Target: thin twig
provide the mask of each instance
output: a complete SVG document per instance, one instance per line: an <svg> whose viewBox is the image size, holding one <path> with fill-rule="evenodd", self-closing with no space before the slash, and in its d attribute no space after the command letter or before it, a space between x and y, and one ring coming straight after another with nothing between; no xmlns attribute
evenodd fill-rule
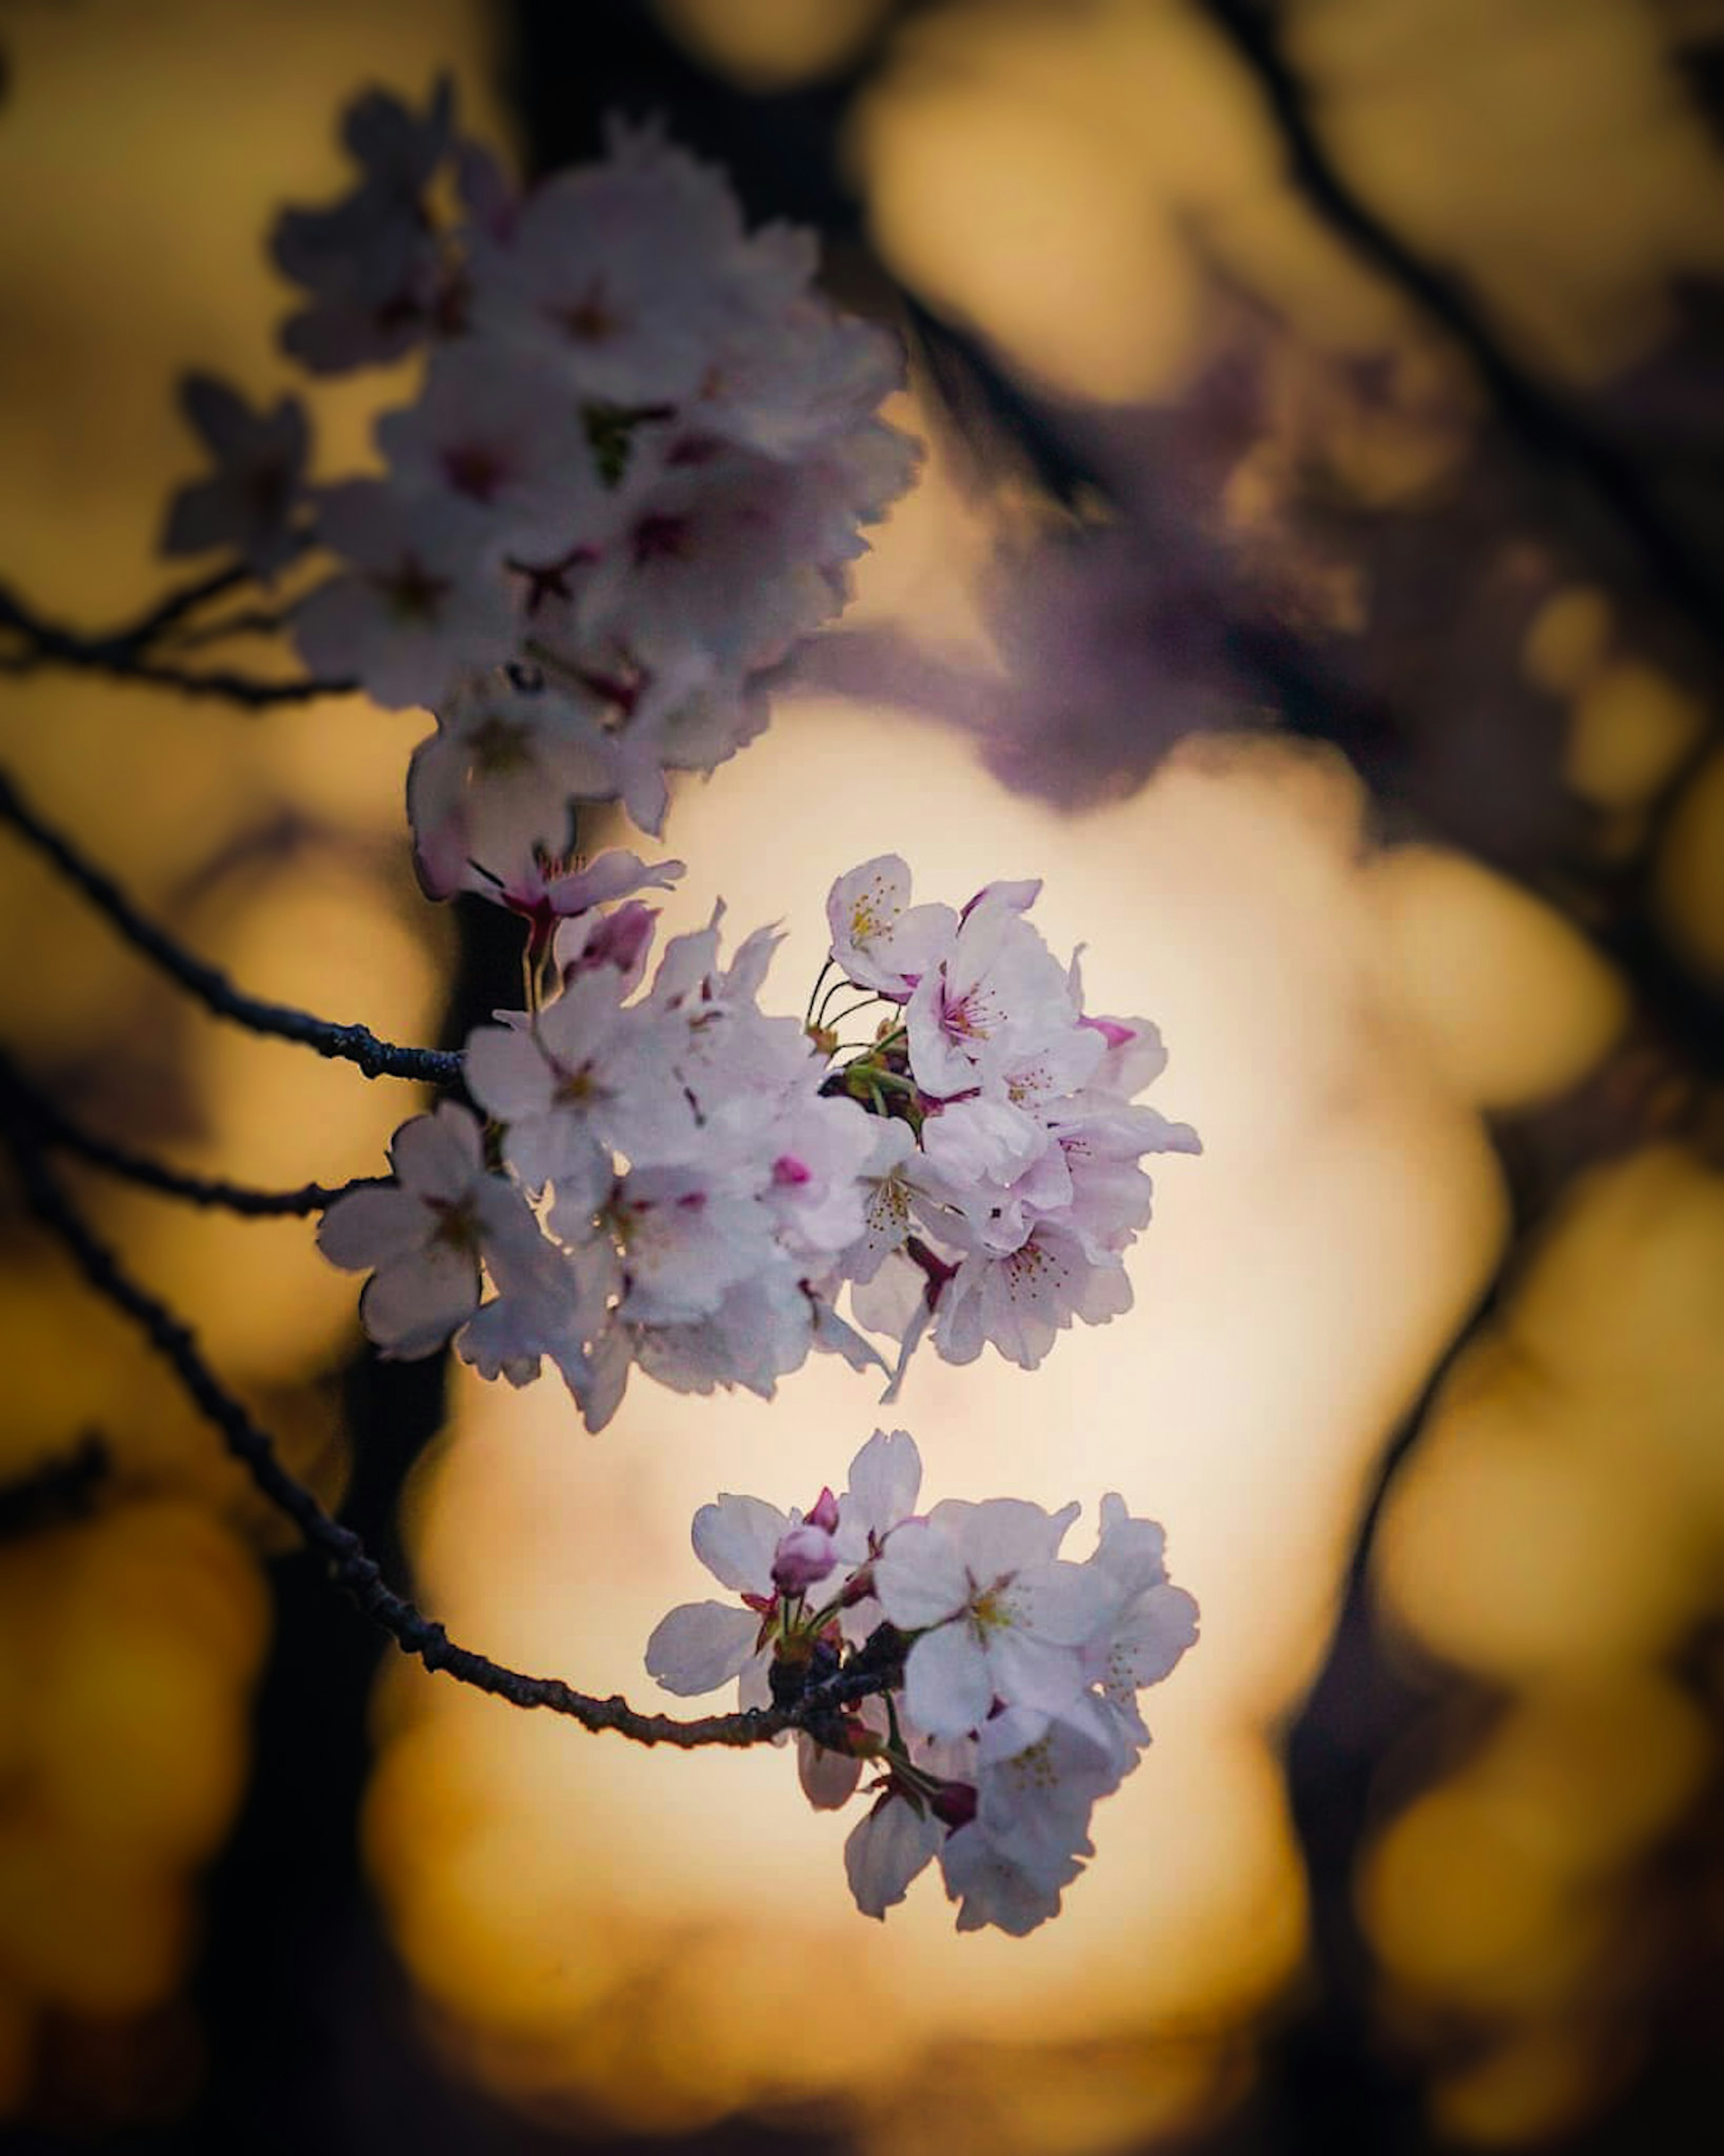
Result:
<svg viewBox="0 0 1724 2156"><path fill-rule="evenodd" d="M54 1455L0 1485L0 1543L38 1533L46 1527L84 1517L94 1509L100 1487L110 1475L112 1465L106 1446L95 1432L89 1432L67 1453Z"/></svg>
<svg viewBox="0 0 1724 2156"><path fill-rule="evenodd" d="M88 1131L68 1116L0 1054L0 1096L13 1105L20 1120L33 1123L42 1142L71 1152L91 1164L151 1190L204 1208L223 1209L246 1218L304 1217L324 1210L348 1193L365 1188L390 1187L393 1178L367 1177L329 1188L314 1181L293 1189L273 1190L187 1173Z"/></svg>
<svg viewBox="0 0 1724 2156"><path fill-rule="evenodd" d="M85 859L66 838L45 823L25 803L7 775L0 771L0 819L8 822L57 867L125 937L216 1014L255 1033L290 1040L310 1047L326 1058L351 1061L368 1077L390 1075L444 1086L459 1082L463 1065L459 1053L398 1045L382 1040L364 1026L326 1021L296 1009L252 998L236 990L219 970L188 955L175 940L141 915L112 879Z"/></svg>
<svg viewBox="0 0 1724 2156"><path fill-rule="evenodd" d="M685 1719L637 1712L620 1695L604 1698L582 1693L560 1680L534 1676L509 1668L449 1640L444 1627L390 1588L359 1536L332 1517L282 1463L271 1438L211 1372L189 1327L134 1279L90 1228L15 1119L7 1121L7 1137L26 1199L38 1219L65 1245L92 1288L134 1322L267 1499L295 1522L334 1581L403 1650L436 1671L525 1709L541 1708L572 1718L592 1731L613 1731L647 1745L749 1747L822 1719L855 1699L885 1689L895 1676L889 1666L845 1672L810 1689L795 1706Z"/></svg>
<svg viewBox="0 0 1724 2156"><path fill-rule="evenodd" d="M353 692L359 684L346 680L264 680L227 671L199 672L145 657L147 646L195 607L245 581L245 572L230 567L170 594L136 622L118 631L90 636L46 620L10 592L0 588L0 629L11 629L23 639L23 649L0 655L0 673L26 675L44 665L57 665L175 690L190 696L218 698L254 710Z"/></svg>
<svg viewBox="0 0 1724 2156"><path fill-rule="evenodd" d="M168 593L133 624L103 639L119 650L140 652L196 609L253 581L251 570L243 562L237 561Z"/></svg>
<svg viewBox="0 0 1724 2156"><path fill-rule="evenodd" d="M1711 645L1718 647L1724 619L1724 588L1662 514L1633 460L1588 427L1570 403L1541 383L1505 347L1455 282L1419 254L1349 186L1329 154L1312 117L1311 95L1280 50L1270 17L1251 0L1203 0L1203 9L1255 80L1280 132L1294 182L1326 224L1415 302L1468 356L1503 415L1536 455L1574 475L1633 541L1641 557L1675 604Z"/></svg>
<svg viewBox="0 0 1724 2156"><path fill-rule="evenodd" d="M290 608L275 610L252 608L183 629L172 639L172 648L177 654L200 649L235 636L278 634L290 624L294 610Z"/></svg>

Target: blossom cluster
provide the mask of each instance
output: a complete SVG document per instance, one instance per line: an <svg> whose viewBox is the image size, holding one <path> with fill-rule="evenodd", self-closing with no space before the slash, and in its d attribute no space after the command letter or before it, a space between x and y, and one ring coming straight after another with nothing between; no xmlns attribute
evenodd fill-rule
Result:
<svg viewBox="0 0 1724 2156"><path fill-rule="evenodd" d="M458 138L446 88L422 116L376 92L350 110L343 132L362 176L341 203L283 214L273 252L310 302L286 326L287 348L325 374L427 348L418 395L377 423L384 473L312 490L305 486L305 429L296 406L249 425L243 406L212 414L207 385L192 414L222 469L175 506L170 544L233 542L264 572L285 558L292 519L339 565L293 612L301 655L317 676L357 680L380 703L431 707L439 728L414 756L408 801L422 881L435 896L472 883L471 863L500 874L537 844L563 851L573 802L621 799L642 829L662 829L668 769L711 771L764 724L758 676L841 607L860 533L910 482L914 444L875 414L902 376L894 339L836 311L814 288L815 237L778 223L750 232L726 178L647 128L613 121L604 159L517 191L485 151ZM439 222L452 167L459 208Z"/></svg>
<svg viewBox="0 0 1724 2156"><path fill-rule="evenodd" d="M483 1374L526 1383L552 1362L595 1430L613 1416L634 1367L683 1392L741 1385L766 1397L817 1348L898 1380L920 1337L950 1362L970 1362L989 1341L1011 1361L1033 1368L1075 1317L1099 1323L1130 1305L1122 1255L1150 1212L1145 1151L1196 1148L1194 1134L1127 1098L1164 1060L1152 1025L1085 1015L1075 967L1061 968L1024 916L1039 886L995 883L962 908L907 906L908 870L889 856L841 877L830 897L838 965L893 1013L849 1058L821 1019L767 1015L758 1000L778 936L762 928L721 963L719 921L670 941L646 984L656 918L638 894L675 880L683 867L618 851L572 870L536 859L502 893L528 924L529 1007L473 1030L463 1064L473 1109L449 1101L396 1133L393 1186L349 1193L325 1214L321 1246L336 1265L373 1273L360 1303L367 1332L388 1354L413 1358L448 1342ZM895 1343L890 1362L867 1329Z"/></svg>
<svg viewBox="0 0 1724 2156"><path fill-rule="evenodd" d="M544 886L555 994L469 1034L464 1061L468 1091L490 1117L490 1142L472 1111L452 1101L403 1127L393 1143L395 1187L350 1193L326 1213L319 1240L334 1263L375 1273L361 1301L370 1336L398 1358L429 1353L458 1331L457 1351L484 1374L526 1383L551 1360L595 1430L611 1419L635 1363L679 1391L741 1384L764 1396L818 1344L866 1361L869 1352L815 1288L862 1229L860 1168L873 1142L867 1116L855 1102L822 1093L824 1067L797 1019L765 1015L757 998L777 937L762 929L721 964L719 922L672 940L641 993L655 922L633 891L681 871L614 855ZM632 894L612 911L588 904L556 921L549 909L583 887Z"/></svg>
<svg viewBox="0 0 1724 2156"><path fill-rule="evenodd" d="M1021 1368L1034 1368L1074 1317L1100 1324L1131 1306L1123 1254L1150 1219L1153 1187L1139 1163L1146 1152L1200 1151L1195 1132L1133 1099L1162 1071L1167 1055L1151 1021L1086 1014L1078 956L1062 967L1026 916L1042 888L1039 880L993 882L962 907L912 902L909 867L889 855L865 863L834 884L828 902L832 963L845 983L888 1007L867 1055L847 1072L848 1090L869 1096L883 1117L867 1168L867 1233L847 1267L856 1323L900 1342L900 1365L928 1328L943 1359L967 1363L989 1342Z"/></svg>
<svg viewBox="0 0 1724 2156"><path fill-rule="evenodd" d="M1021 1936L1053 1916L1093 1850L1089 1827L1095 1801L1117 1789L1149 1741L1137 1693L1166 1676L1197 1637L1197 1604L1166 1577L1162 1527L1130 1515L1117 1494L1103 1498L1096 1547L1080 1563L1059 1555L1078 1506L1051 1514L1026 1500L944 1501L918 1514L922 1463L910 1435L877 1431L855 1455L841 1497L825 1488L806 1516L749 1496L724 1496L695 1516L695 1552L739 1602L683 1604L659 1624L646 1648L647 1669L671 1693L698 1696L736 1678L741 1706L809 1707L798 1743L803 1789L818 1810L842 1808L868 1778L873 1804L847 1838L844 1861L858 1907L879 1918L936 1859L961 1931L990 1926Z"/></svg>

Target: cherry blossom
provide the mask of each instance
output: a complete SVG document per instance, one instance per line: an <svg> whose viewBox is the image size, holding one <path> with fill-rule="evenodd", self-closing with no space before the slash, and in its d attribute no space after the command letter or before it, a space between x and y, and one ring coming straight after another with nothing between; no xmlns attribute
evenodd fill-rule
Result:
<svg viewBox="0 0 1724 2156"><path fill-rule="evenodd" d="M1078 1507L1052 1513L1023 1500L946 1501L918 1516L921 1459L908 1433L876 1431L853 1459L843 1497L824 1488L806 1515L731 1494L700 1509L693 1523L695 1554L741 1603L708 1601L673 1609L652 1632L647 1668L668 1691L691 1697L736 1680L743 1704L830 1700L798 1734L798 1780L815 1810L839 1810L860 1790L870 1801L844 1844L844 1874L859 1910L880 1918L936 1861L962 1931L991 1926L1019 1937L1048 1920L1095 1851L1090 1830L1095 1804L1120 1786L1149 1739L1137 1708L1137 1690L1167 1676L1195 1634L1195 1603L1166 1581L1160 1527L1130 1516L1116 1495L1104 1499L1097 1549L1080 1565L1058 1555Z"/></svg>
<svg viewBox="0 0 1724 2156"><path fill-rule="evenodd" d="M377 424L385 474L329 490L317 532L338 566L295 613L295 631L308 667L327 679L354 679L382 703L430 708L439 731L415 758L408 803L422 881L434 896L463 887L464 863L492 852L500 827L562 851L576 804L619 799L643 829L661 829L673 772L713 770L765 724L762 675L842 607L863 532L911 482L916 447L876 414L902 377L901 354L887 332L844 318L812 288L818 254L812 236L776 226L751 234L727 180L652 129L610 123L601 161L516 190L490 154L458 136L446 83L423 115L378 92L351 108L344 133L362 177L332 208L285 213L273 239L276 261L312 298L284 333L288 349L317 372L336 371L431 342L418 393ZM449 217L444 171L457 177L464 213ZM177 542L213 513L193 504ZM535 692L548 700L534 718L519 700Z"/></svg>
<svg viewBox="0 0 1724 2156"><path fill-rule="evenodd" d="M468 1088L495 1124L497 1152L558 1243L582 1257L590 1317L577 1375L569 1380L590 1426L600 1427L617 1406L632 1364L677 1390L740 1384L766 1396L817 1347L864 1363L881 1358L830 1310L826 1295L841 1256L863 1232L863 1166L875 1150L874 1128L858 1103L823 1091L824 1063L801 1024L762 1013L757 999L778 936L765 930L745 939L727 966L721 961L719 923L671 941L645 991L636 993L653 925L634 900L615 914L588 903L553 935L552 992L536 1009L475 1029L465 1050ZM531 928L538 914L664 880L680 864L650 867L625 852L515 896ZM575 1358L557 1358L566 1378Z"/></svg>
<svg viewBox="0 0 1724 2156"><path fill-rule="evenodd" d="M1035 1368L1073 1322L1102 1323L1131 1306L1125 1255L1151 1216L1147 1152L1198 1151L1193 1132L1111 1089L1161 1068L1164 1053L1147 1022L1090 1019L1075 969L1059 967L1026 917L1040 887L1030 880L993 882L962 909L911 905L907 868L890 855L839 879L828 910L846 967L886 987L844 978L802 1022L761 1007L780 930L759 928L722 959L721 905L705 927L672 939L648 979L655 920L637 894L669 886L683 870L621 849L575 867L540 838L539 758L557 757L569 720L558 697L511 690L474 696L414 768L440 882L481 891L524 922L527 1006L473 1029L464 1053L467 1089L490 1122L492 1156L520 1192L551 1255L517 1255L464 1352L481 1373L512 1377L549 1358L596 1430L616 1410L633 1367L682 1392L741 1385L766 1398L816 1349L881 1373L894 1399L920 1342L953 1364L973 1362L987 1346L1024 1368ZM915 1700L931 1732L973 1721L988 1657L964 1659L957 1630L917 1657ZM485 793L493 848L457 865L454 844L479 839L463 760L518 758L519 783ZM841 1047L824 1013L847 988L885 1009L870 1042ZM977 1020L966 1034L931 1004L936 1081L919 1061L918 1001L934 982ZM967 1608L982 1640L980 1604L955 1587L943 1618ZM1007 1566L985 1574L977 1558L971 1587L983 1595ZM944 1094L956 1057L965 1085ZM1015 1652L1010 1628L988 1650Z"/></svg>
<svg viewBox="0 0 1724 2156"><path fill-rule="evenodd" d="M212 376L193 372L181 383L181 403L189 421L216 459L215 476L191 483L172 497L162 544L163 552L176 556L230 547L256 576L267 580L296 555L301 542L292 516L300 501L310 444L310 430L304 408L296 398L284 397L271 413L254 412L235 391Z"/></svg>
<svg viewBox="0 0 1724 2156"><path fill-rule="evenodd" d="M438 711L438 732L418 746L410 761L407 784L408 812L414 831L414 865L428 896L443 897L505 877L512 864L541 850L553 856L565 854L571 841L571 801L613 798L618 759L603 725L605 706L586 691L545 686L526 691L501 679L468 675Z"/></svg>
<svg viewBox="0 0 1724 2156"><path fill-rule="evenodd" d="M492 542L508 557L526 563L565 562L581 552L597 553L618 522L619 504L603 482L568 392L549 366L529 355L511 356L506 363L480 341L469 339L434 351L417 402L383 414L377 426L377 441L387 462L391 485L408 499L429 502L450 495L474 507L490 526Z"/></svg>
<svg viewBox="0 0 1724 2156"><path fill-rule="evenodd" d="M446 289L442 262L426 202L426 189L452 143L453 86L446 76L436 83L423 119L384 90L369 92L355 101L343 118L343 143L361 167L363 177L348 195L326 210L289 209L280 214L270 246L276 266L308 292L313 303L290 319L283 330L284 347L316 372L328 373L399 357L428 333Z"/></svg>
<svg viewBox="0 0 1724 2156"><path fill-rule="evenodd" d="M906 1666L906 1702L916 1725L933 1736L957 1737L986 1722L996 1698L1050 1708L1065 1705L1085 1688L1080 1650L1106 1614L1104 1585L1095 1573L1053 1556L1076 1509L1051 1517L1020 1500L1000 1499L977 1505L944 1503L926 1522L909 1521L890 1539L874 1569L875 1591L887 1618L902 1631L918 1633Z"/></svg>
<svg viewBox="0 0 1724 2156"><path fill-rule="evenodd" d="M552 356L575 396L625 406L681 401L696 390L709 356L743 303L756 266L747 246L739 206L722 174L671 146L657 132L612 124L603 163L557 173L526 198L506 238L476 235L469 261L472 319L483 331L511 346Z"/></svg>
<svg viewBox="0 0 1724 2156"><path fill-rule="evenodd" d="M892 1394L924 1337L947 1361L970 1363L988 1345L1020 1367L1034 1368L1072 1322L1104 1323L1131 1306L1122 1255L1149 1220L1153 1187L1140 1164L1146 1152L1201 1151L1195 1132L1129 1097L1159 1075L1167 1058L1149 1021L1093 1017L1085 1012L1080 963L1060 967L1028 917L1041 888L1035 880L995 880L960 908L913 903L910 870L898 855L881 855L837 879L828 901L831 960L847 985L887 1005L873 1045L843 1068L845 1089L880 1117L875 1151L865 1167L865 1231L844 1260L853 1317L864 1331L890 1334L899 1348Z"/></svg>
<svg viewBox="0 0 1724 2156"><path fill-rule="evenodd" d="M486 1171L480 1124L469 1111L445 1101L431 1114L413 1118L398 1130L390 1147L394 1186L353 1191L336 1201L325 1214L317 1240L326 1256L343 1269L372 1272L359 1305L367 1332L389 1357L408 1360L434 1352L477 1306L481 1291L481 1258L490 1251L530 1248L539 1235L531 1214L513 1184Z"/></svg>
<svg viewBox="0 0 1724 2156"><path fill-rule="evenodd" d="M319 541L341 554L349 567L310 594L295 615L295 631L305 660L314 675L358 677L377 702L397 708L434 700L464 671L500 664L514 649L513 619L504 570L485 517L475 506L453 495L434 503L414 500L382 482L360 479L325 491L319 502Z"/></svg>
<svg viewBox="0 0 1724 2156"><path fill-rule="evenodd" d="M910 906L911 880L909 866L899 855L883 855L862 865L835 881L826 903L833 961L853 984L870 988L894 1001L906 1000L954 932L957 918L952 907L935 905Z"/></svg>

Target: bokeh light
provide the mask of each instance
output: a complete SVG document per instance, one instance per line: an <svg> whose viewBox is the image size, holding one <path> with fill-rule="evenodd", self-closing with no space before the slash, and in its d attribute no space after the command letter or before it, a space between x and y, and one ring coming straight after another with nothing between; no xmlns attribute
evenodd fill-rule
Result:
<svg viewBox="0 0 1724 2156"><path fill-rule="evenodd" d="M880 2155L975 2148L1051 2156L1195 2137L1246 2114L1290 2019L1324 1980L1320 1934L1355 1925L1367 1969L1373 2041L1424 2094L1425 2120L1448 2143L1519 2148L1579 2131L1630 2085L1658 2040L1660 1989L1716 1929L1716 1848L1667 1865L1716 1790L1721 1686L1701 1650L1724 1612L1724 1178L1715 1088L1663 1060L1670 1010L1593 929L1600 861L1644 892L1647 919L1702 996L1724 981L1724 760L1680 639L1654 637L1587 555L1526 538L1516 496L1475 489L1501 442L1475 374L1383 274L1316 216L1290 173L1259 87L1195 0L1096 0L1081 8L950 0L897 21L885 0L659 0L681 60L750 92L817 95L874 53L837 146L879 262L1028 398L1045 399L1131 515L1080 492L1056 507L1009 444L962 434L922 368L895 414L929 445L925 475L864 563L844 680L815 665L777 695L771 731L736 762L680 793L664 849L690 865L664 927L702 922L721 896L736 933L782 921L772 981L797 1009L823 957L825 891L859 860L887 850L957 902L993 875L1042 875L1039 918L1101 1008L1149 1011L1171 1050L1157 1100L1203 1132L1202 1160L1169 1159L1131 1261L1136 1301L1034 1374L924 1361L884 1410L871 1380L820 1363L770 1404L635 1387L622 1416L591 1440L553 1380L519 1394L453 1372L444 1431L407 1485L401 1537L418 1592L459 1637L516 1664L654 1705L641 1650L670 1604L705 1591L686 1540L692 1511L721 1489L806 1505L882 1419L916 1433L931 1496L1008 1488L1051 1505L1115 1489L1169 1529L1169 1566L1203 1605L1203 1637L1147 1702L1154 1744L1097 1816L1094 1870L1027 1941L963 1936L925 1880L886 1926L855 1915L838 1856L845 1824L808 1810L781 1753L659 1756L386 1663L370 1702L372 1758L356 1830L373 1914L410 1995L416 2059L517 2117L582 2139L716 2128L736 2113ZM198 1981L206 1893L245 1800L272 1625L266 1557L289 1539L114 1312L89 1301L44 1240L8 1214L0 1245L8 1409L0 1486L96 1436L106 1450L95 1502L0 1542L0 2111L93 2132L194 2108L208 2070L188 1989ZM190 468L171 384L189 363L275 395L281 304L259 242L273 204L338 184L331 122L341 99L453 67L480 132L507 142L516 125L493 80L505 25L475 0L219 9L208 0L13 12L1 172L0 563L50 613L122 618L156 590L163 491ZM1281 12L1340 170L1410 244L1475 297L1517 361L1579 400L1652 362L1675 324L1677 283L1724 271L1720 158L1670 65L1660 13L1628 0L1306 0ZM423 716L341 699L260 721L69 676L8 680L4 760L48 812L199 951L250 988L427 1040L447 1002L455 937L419 900L407 866L400 788ZM266 1183L372 1173L412 1096L188 1012L20 848L0 845L7 1047L93 1122L194 1169ZM137 1269L193 1317L223 1373L330 1501L376 1437L354 1415L352 1281L323 1265L305 1223L243 1224L80 1178L77 1186ZM1476 621L1446 618L1451 555L1489 557L1496 576L1476 674L1443 676L1435 747L1468 807L1520 807L1488 760L1530 708L1557 803L1537 858L1466 840L1332 746L1275 730L1258 702L1205 675L1224 544L1280 617L1367 680L1385 648L1411 699L1432 654L1463 665ZM1377 1762L1362 1854L1342 1909L1314 1908L1287 1735L1322 1668L1387 1447L1422 1416L1388 1492L1370 1568L1386 1667L1410 1705ZM1157 621L1191 622L1168 713L1057 737L1065 790L1020 752L1031 645L1075 700L1107 688L1116 660L1038 584L1038 547L1119 538L1161 578ZM367 457L371 414L401 387L380 377L321 399L327 475ZM1383 625L1392 569L1427 562L1434 608Z"/></svg>

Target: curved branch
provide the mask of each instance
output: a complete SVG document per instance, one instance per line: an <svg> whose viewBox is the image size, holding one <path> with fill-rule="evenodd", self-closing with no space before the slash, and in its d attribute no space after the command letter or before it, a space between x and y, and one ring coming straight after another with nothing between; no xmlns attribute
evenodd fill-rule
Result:
<svg viewBox="0 0 1724 2156"><path fill-rule="evenodd" d="M217 1015L259 1034L294 1040L330 1059L351 1061L368 1077L391 1075L445 1086L459 1082L463 1065L459 1053L398 1045L384 1041L362 1025L333 1023L290 1007L247 996L233 988L221 971L188 955L173 938L141 915L114 880L84 858L64 836L44 822L23 800L5 773L0 770L0 815L52 862L128 941Z"/></svg>
<svg viewBox="0 0 1724 2156"><path fill-rule="evenodd" d="M189 1327L133 1278L84 1219L13 1119L5 1132L25 1198L33 1213L65 1246L93 1289L133 1322L266 1498L294 1522L335 1583L406 1652L428 1667L524 1709L541 1708L571 1718L591 1731L613 1731L647 1745L748 1747L820 1720L849 1702L887 1688L895 1673L889 1668L869 1667L845 1672L808 1690L794 1706L688 1718L639 1712L618 1694L603 1698L582 1692L562 1681L520 1672L449 1640L443 1626L391 1588L359 1537L331 1517L282 1463L271 1438L211 1372Z"/></svg>
<svg viewBox="0 0 1724 2156"><path fill-rule="evenodd" d="M0 1052L0 1097L12 1105L20 1121L31 1123L42 1143L71 1152L90 1164L161 1194L181 1199L201 1208L223 1209L244 1218L305 1217L325 1209L351 1191L392 1186L393 1178L359 1177L336 1187L312 1182L287 1191L264 1189L218 1178L204 1178L176 1170L149 1156L90 1132L66 1116Z"/></svg>

